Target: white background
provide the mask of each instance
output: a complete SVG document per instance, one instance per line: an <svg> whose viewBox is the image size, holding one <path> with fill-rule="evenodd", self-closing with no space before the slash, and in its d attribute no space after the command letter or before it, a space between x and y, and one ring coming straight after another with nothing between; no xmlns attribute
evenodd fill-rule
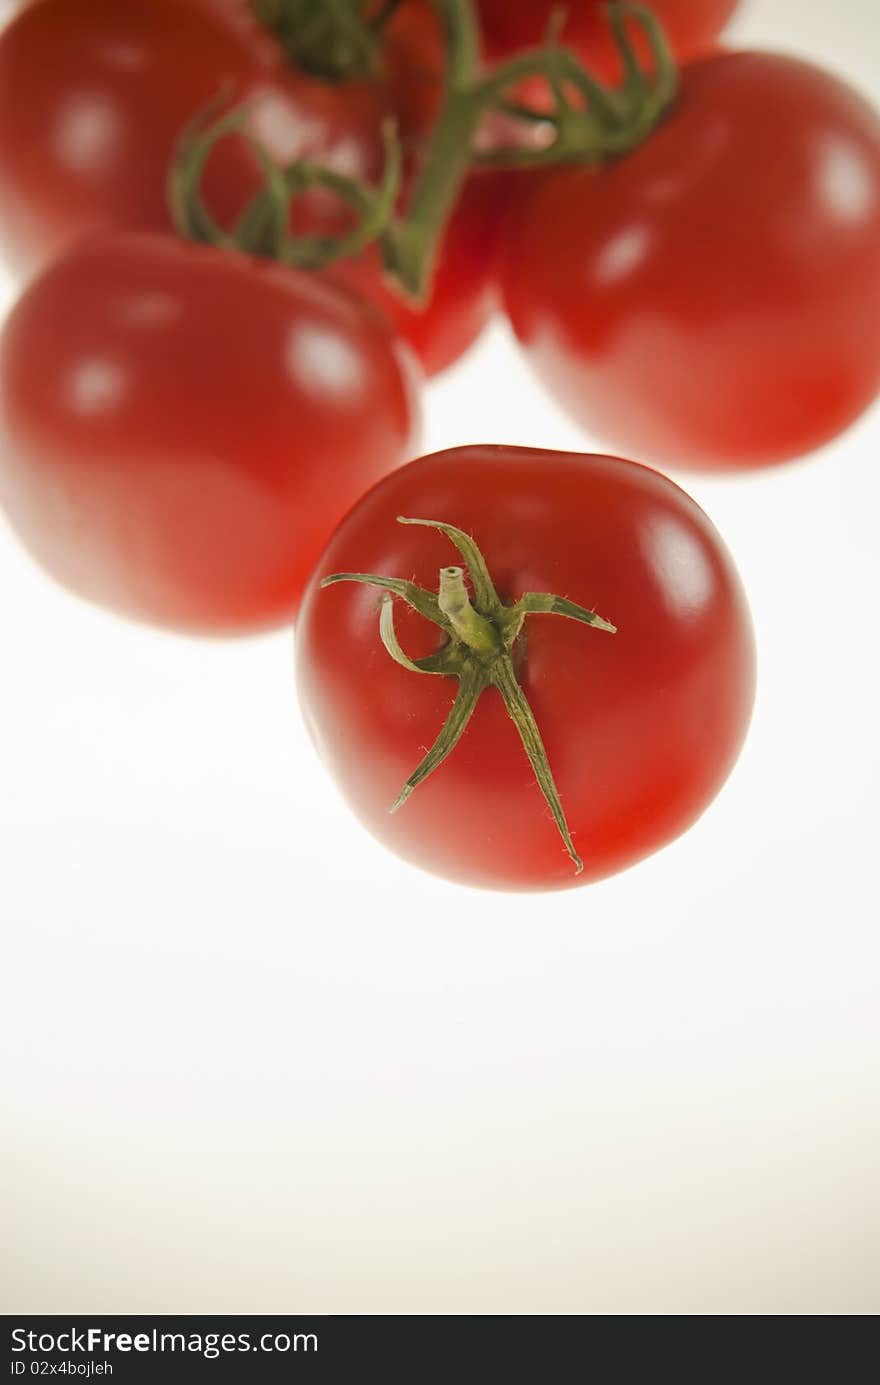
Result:
<svg viewBox="0 0 880 1385"><path fill-rule="evenodd" d="M346 813L308 744L294 702L289 634L240 643L200 643L122 625L50 586L0 528L0 916L2 920L2 1311L282 1311L591 1314L865 1314L879 1310L877 929L880 663L877 652L880 411L823 454L791 468L733 480L684 479L733 547L751 596L759 641L761 687L751 738L731 782L700 824L670 849L606 884L550 897L472 893L416 873L385 853ZM500 324L475 355L431 390L426 450L476 440L577 448L588 444L541 396ZM738 30L744 40L800 48L869 89L880 53L880 8L871 0L753 0Z"/></svg>

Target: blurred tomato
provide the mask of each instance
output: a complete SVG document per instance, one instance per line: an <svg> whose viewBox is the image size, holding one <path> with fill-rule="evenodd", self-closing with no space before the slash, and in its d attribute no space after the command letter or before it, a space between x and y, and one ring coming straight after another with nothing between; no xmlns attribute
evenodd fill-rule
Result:
<svg viewBox="0 0 880 1385"><path fill-rule="evenodd" d="M880 117L845 84L813 65L771 53L729 53L685 67L676 107L640 147L600 170L573 167L535 176L512 221L505 284L506 306L518 338L547 388L578 421L616 450L662 465L713 468L759 467L800 455L836 436L871 402L880 387Z"/></svg>
<svg viewBox="0 0 880 1385"><path fill-rule="evenodd" d="M436 78L441 49L435 22L423 5L405 4L388 31L386 74L356 82L325 82L293 69L275 39L257 23L244 0L41 0L20 12L0 37L0 246L14 267L31 272L82 231L101 226L168 229L166 179L176 140L189 121L218 97L253 103L252 130L280 163L310 157L345 173L375 180L382 169L381 122L388 114L397 115L405 142L423 135L440 99ZM216 151L205 182L211 207L224 222L233 219L260 184L257 164L243 140L229 139Z"/></svg>
<svg viewBox="0 0 880 1385"><path fill-rule="evenodd" d="M0 337L0 499L15 530L38 562L73 591L123 614L179 628L221 632L255 629L292 619L304 583L333 526L367 488L411 455L419 418L409 358L374 314L319 277L155 234L107 232L85 238L33 282L13 310Z"/></svg>
<svg viewBox="0 0 880 1385"><path fill-rule="evenodd" d="M554 0L477 0L483 30L485 55L493 61L508 56L516 50L540 44L543 40L554 13L561 12L567 17L561 35L564 42L575 49L591 71L607 80L616 80L620 74L620 64L607 16L607 0L572 0L561 6ZM677 58L683 61L707 51L733 15L740 0L651 0L649 7L658 18ZM637 23L630 20L628 28L643 59L648 55Z"/></svg>

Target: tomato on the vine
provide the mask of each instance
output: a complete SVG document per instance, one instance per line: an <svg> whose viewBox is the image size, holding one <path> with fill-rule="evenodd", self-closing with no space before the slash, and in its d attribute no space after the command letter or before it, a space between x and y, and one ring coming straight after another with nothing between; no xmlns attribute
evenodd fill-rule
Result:
<svg viewBox="0 0 880 1385"><path fill-rule="evenodd" d="M620 63L608 19L608 0L572 0L561 6L554 0L477 0L486 54L493 61L520 49L539 45L544 39L555 14L564 13L565 21L560 36L563 42L575 49L592 72L605 80L615 80L620 74ZM738 6L739 0L651 0L649 7L660 21L673 52L681 62L706 52L721 33ZM631 23L629 30L639 56L646 57L647 51L637 25Z"/></svg>
<svg viewBox="0 0 880 1385"><path fill-rule="evenodd" d="M505 214L509 206L512 181L507 172L489 170L473 174L465 183L440 242L435 274L425 303L411 303L384 275L377 246L372 246L358 258L341 260L324 271L328 278L346 285L377 306L414 350L428 376L434 375L459 359L477 339L500 306L500 265Z"/></svg>
<svg viewBox="0 0 880 1385"><path fill-rule="evenodd" d="M506 307L517 335L547 388L574 417L615 450L673 467L734 468L766 465L801 455L833 438L862 412L880 389L880 119L845 85L809 63L759 52L715 55L683 70L677 105L641 146L601 170L569 168L535 178L510 227L505 286Z"/></svg>
<svg viewBox="0 0 880 1385"><path fill-rule="evenodd" d="M736 758L749 721L754 689L753 637L746 601L730 557L706 515L676 485L656 471L618 459L503 447L467 447L423 458L385 478L346 516L323 553L305 594L296 635L298 692L310 735L352 809L379 839L416 865L466 884L511 889L562 888L616 872L675 838L695 820L720 788ZM455 698L456 710L444 729L446 758L415 765L443 728ZM501 603L491 601L473 546L479 548ZM462 592L463 567L468 570L473 602Z"/></svg>
<svg viewBox="0 0 880 1385"><path fill-rule="evenodd" d="M319 277L157 235L110 232L86 238L31 284L9 317L0 340L0 503L28 550L53 576L81 595L132 617L176 627L217 632L255 629L292 618L304 583L333 526L368 486L412 455L417 418L410 354L399 347L377 314Z"/></svg>
<svg viewBox="0 0 880 1385"><path fill-rule="evenodd" d="M109 226L163 230L170 227L165 184L175 145L184 127L217 98L252 104L251 129L280 164L305 157L361 178L377 179L383 165L382 118L395 115L405 141L424 135L440 99L432 75L441 61L439 39L425 8L406 4L392 22L387 43L389 69L374 78L330 83L293 67L272 35L258 23L242 0L42 0L19 13L0 36L0 247L14 266L31 273L82 231ZM223 222L233 218L260 186L259 165L243 140L229 138L217 151L205 180L211 205Z"/></svg>
<svg viewBox="0 0 880 1385"><path fill-rule="evenodd" d="M393 112L406 150L411 156L436 114L441 94L442 40L436 17L424 0L408 0L395 11L384 34L382 72L374 78L331 82L293 68L273 36L259 24L243 0L58 0L45 0L21 17L0 38L0 245L18 266L33 272L82 232L104 226L170 230L167 181L175 146L186 124L218 96L252 103L250 128L280 165L304 158L367 181L378 181L383 167L382 119ZM441 245L436 279L427 305L412 305L386 283L375 247L358 260L341 262L328 274L378 305L432 374L450 364L474 341L498 306L498 236L504 180L488 174L475 176L464 189ZM260 186L263 174L244 138L231 136L216 147L203 178L206 204L221 225L230 227ZM313 197L297 208L297 231L329 230L324 202Z"/></svg>

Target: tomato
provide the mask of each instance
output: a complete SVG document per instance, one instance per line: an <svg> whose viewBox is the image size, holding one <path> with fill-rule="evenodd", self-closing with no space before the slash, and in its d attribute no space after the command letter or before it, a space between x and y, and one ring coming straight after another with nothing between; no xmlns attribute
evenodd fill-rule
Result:
<svg viewBox="0 0 880 1385"><path fill-rule="evenodd" d="M567 17L561 36L564 42L575 49L591 71L609 81L620 76L620 63L608 21L606 0L572 0L562 8L551 0L477 0L483 31L485 52L490 59L498 60L519 49L540 44L544 39L554 13L563 8ZM661 23L672 50L681 61L708 51L736 10L739 0L652 0L650 7ZM647 46L640 40L637 24L630 24L630 30L642 58L647 57Z"/></svg>
<svg viewBox="0 0 880 1385"><path fill-rule="evenodd" d="M619 451L672 467L733 468L761 466L801 455L833 438L864 410L880 387L880 123L875 112L835 78L804 62L770 54L736 53L711 57L684 71L679 104L645 144L600 172L572 167L534 180L511 228L504 298L515 332L549 391L585 427Z"/></svg>
<svg viewBox="0 0 880 1385"><path fill-rule="evenodd" d="M510 889L562 888L616 872L675 838L697 818L727 777L747 729L754 691L753 639L745 598L729 555L703 511L665 476L644 467L605 456L582 456L507 447L466 447L420 459L382 480L344 519L322 555L306 591L296 635L297 677L302 710L313 741L352 809L378 838L411 863L465 884ZM506 605L528 592L556 593L599 612L618 628L616 634L551 614L529 614L513 650L515 674L532 708L583 872L578 875L544 801L504 702L492 686L481 695L461 741L396 813L388 813L406 780L440 731L457 691L454 677L421 675L400 666L381 648L379 629L380 594L375 587L347 581L323 588L320 581L338 573L409 579L436 593L438 570L462 562L448 536L422 526L399 524L397 516L450 523L474 537ZM413 661L442 650L444 637L430 621L395 599L398 642Z"/></svg>
<svg viewBox="0 0 880 1385"><path fill-rule="evenodd" d="M393 60L387 78L345 83L324 82L292 69L272 36L255 22L243 0L43 0L21 12L0 36L0 246L12 265L32 273L75 236L90 228L110 226L167 230L166 179L175 143L184 126L218 96L253 103L252 129L281 163L302 157L320 160L342 172L375 179L382 167L381 121L389 112L398 115L405 140L423 132L440 96L430 77L439 42L423 12L406 5L388 41ZM229 139L218 149L206 181L210 205L224 222L238 213L260 184L255 160L243 141Z"/></svg>
<svg viewBox="0 0 880 1385"><path fill-rule="evenodd" d="M32 283L13 311L0 338L0 501L23 543L49 573L81 595L129 616L180 628L220 632L253 629L284 622L294 613L304 581L337 520L368 486L412 454L416 416L410 361L375 314L318 277L152 234L104 233L86 239Z"/></svg>
<svg viewBox="0 0 880 1385"><path fill-rule="evenodd" d="M426 304L412 304L384 278L376 246L357 259L342 260L327 271L328 278L349 286L380 308L397 332L406 339L416 353L427 375L433 375L451 365L476 341L500 305L500 263L503 226L513 180L507 172L491 171L472 175L464 186L442 239L433 283Z"/></svg>

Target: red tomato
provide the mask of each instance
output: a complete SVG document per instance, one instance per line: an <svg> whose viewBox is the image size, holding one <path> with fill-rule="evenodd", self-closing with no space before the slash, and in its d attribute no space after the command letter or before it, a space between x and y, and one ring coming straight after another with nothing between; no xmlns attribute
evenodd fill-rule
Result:
<svg viewBox="0 0 880 1385"><path fill-rule="evenodd" d="M281 163L300 157L320 160L343 172L376 179L382 166L381 120L392 111L400 117L405 138L421 132L436 107L437 91L425 75L438 42L424 17L407 5L389 39L390 69L387 78L353 83L326 83L292 70L272 36L257 24L243 0L41 0L18 15L0 37L0 247L15 266L32 272L80 232L105 225L167 230L166 178L175 143L184 126L219 95L254 103L253 130ZM229 139L217 150L206 184L212 207L224 222L238 213L259 184L255 161L242 141Z"/></svg>
<svg viewBox="0 0 880 1385"><path fill-rule="evenodd" d="M685 70L679 102L664 124L637 150L601 171L571 168L534 180L511 230L505 300L516 333L547 388L574 417L615 449L672 467L729 468L760 466L798 456L836 436L871 402L880 386L880 122L874 112L837 79L801 61L767 54L740 53L715 56Z"/></svg>
<svg viewBox="0 0 880 1385"><path fill-rule="evenodd" d="M564 8L567 18L561 38L577 51L592 72L610 81L620 76L620 63L607 17L607 0L571 0L562 8L553 0L477 0L483 29L485 54L495 61L519 49L540 44L544 39L554 12ZM681 61L707 51L728 22L737 7L738 0L652 0L650 7L660 21L674 53ZM630 28L642 58L647 57L647 47L639 36L638 26L631 23Z"/></svg>
<svg viewBox="0 0 880 1385"><path fill-rule="evenodd" d="M334 524L367 487L411 455L416 414L409 363L377 317L317 277L155 235L107 233L83 241L32 284L13 311L0 340L0 499L15 530L36 559L55 577L81 595L136 618L182 628L221 632L265 627L291 618L304 582Z"/></svg>
<svg viewBox="0 0 880 1385"><path fill-rule="evenodd" d="M396 472L373 489L344 519L325 550L306 591L296 637L299 694L309 733L351 807L373 833L401 856L432 872L475 886L521 889L561 888L610 875L672 840L696 819L719 789L735 760L749 721L754 685L753 639L746 602L730 557L706 516L681 490L659 473L617 459L502 447L468 447L424 458ZM586 869L576 876L501 698L491 686L482 695L463 738L442 764L392 817L388 810L449 714L457 683L449 676L421 676L395 663L379 642L379 591L349 582L322 589L320 580L335 573L371 573L409 579L436 593L439 568L460 561L449 539L432 529L398 524L400 516L451 523L475 538L506 604L528 591L552 592L599 611L618 627L613 635L555 615L528 615L514 651L515 668L540 729L574 842ZM397 634L412 659L435 653L443 639L434 625L396 599Z"/></svg>

